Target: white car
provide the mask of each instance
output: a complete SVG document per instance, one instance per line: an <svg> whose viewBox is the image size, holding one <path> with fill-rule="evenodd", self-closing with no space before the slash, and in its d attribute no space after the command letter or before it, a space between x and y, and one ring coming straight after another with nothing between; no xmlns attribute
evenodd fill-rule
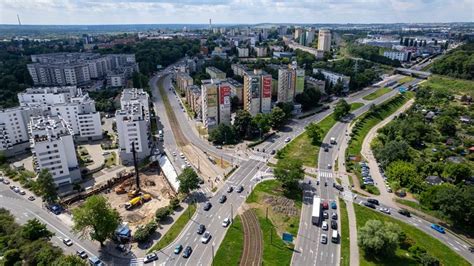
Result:
<svg viewBox="0 0 474 266"><path fill-rule="evenodd" d="M209 241L211 237L211 235L209 231L206 231L201 238L201 242L205 244L207 244Z"/></svg>
<svg viewBox="0 0 474 266"><path fill-rule="evenodd" d="M321 242L322 244L326 244L327 242L327 235L326 234L322 234L321 237Z"/></svg>
<svg viewBox="0 0 474 266"><path fill-rule="evenodd" d="M67 238L64 238L62 242L67 246L72 246L73 244L72 240L71 240Z"/></svg>
<svg viewBox="0 0 474 266"><path fill-rule="evenodd" d="M230 222L230 219L229 218L225 218L222 223L222 226L225 227L229 226Z"/></svg>
<svg viewBox="0 0 474 266"><path fill-rule="evenodd" d="M331 164L328 164L327 167L329 169L331 169L332 165L331 167Z"/></svg>
<svg viewBox="0 0 474 266"><path fill-rule="evenodd" d="M378 210L384 213L389 214L390 214L390 210L387 208L381 208Z"/></svg>
<svg viewBox="0 0 474 266"><path fill-rule="evenodd" d="M185 157L183 153L180 153L180 156L183 160Z"/></svg>
<svg viewBox="0 0 474 266"><path fill-rule="evenodd" d="M322 229L326 231L328 230L328 225L326 221L323 221L322 224Z"/></svg>

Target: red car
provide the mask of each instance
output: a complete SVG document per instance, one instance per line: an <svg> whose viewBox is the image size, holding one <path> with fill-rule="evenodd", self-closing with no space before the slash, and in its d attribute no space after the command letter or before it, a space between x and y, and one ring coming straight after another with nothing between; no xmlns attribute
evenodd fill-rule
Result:
<svg viewBox="0 0 474 266"><path fill-rule="evenodd" d="M323 207L323 209L328 209L329 205L328 207L328 202L327 201L323 201L322 205Z"/></svg>

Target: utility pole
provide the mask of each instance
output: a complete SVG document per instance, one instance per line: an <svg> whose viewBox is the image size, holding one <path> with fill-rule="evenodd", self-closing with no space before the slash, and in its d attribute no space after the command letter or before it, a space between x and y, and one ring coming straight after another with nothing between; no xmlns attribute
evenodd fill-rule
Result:
<svg viewBox="0 0 474 266"><path fill-rule="evenodd" d="M136 156L135 143L133 140L132 145L132 152L134 165L136 178L136 183L137 191L140 191L140 184L139 180L138 165Z"/></svg>

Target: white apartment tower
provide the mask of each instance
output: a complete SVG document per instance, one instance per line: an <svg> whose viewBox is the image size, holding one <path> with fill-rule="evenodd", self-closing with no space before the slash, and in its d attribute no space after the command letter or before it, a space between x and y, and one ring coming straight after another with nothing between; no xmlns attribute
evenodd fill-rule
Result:
<svg viewBox="0 0 474 266"><path fill-rule="evenodd" d="M80 179L80 172L73 140L73 133L72 129L65 120L58 116L39 116L31 118L29 125L30 141L33 154L35 170L38 172L46 168L51 174L57 187L58 186L69 185Z"/></svg>
<svg viewBox="0 0 474 266"><path fill-rule="evenodd" d="M134 145L137 160L142 160L151 154L151 148L152 144L151 139L150 128L149 99L149 95L141 89L132 88L123 90L120 102L121 104L121 109L116 111L116 123L119 142L119 155L120 161L124 164L133 164L133 154L132 145Z"/></svg>
<svg viewBox="0 0 474 266"><path fill-rule="evenodd" d="M330 30L325 29L321 29L319 30L318 39L318 50L326 51L330 51L331 43L331 34Z"/></svg>

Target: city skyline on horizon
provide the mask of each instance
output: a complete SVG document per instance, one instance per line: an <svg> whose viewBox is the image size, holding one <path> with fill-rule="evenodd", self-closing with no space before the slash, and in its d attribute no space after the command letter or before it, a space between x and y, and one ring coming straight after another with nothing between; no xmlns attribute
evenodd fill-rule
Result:
<svg viewBox="0 0 474 266"><path fill-rule="evenodd" d="M342 1L328 0L316 1L304 0L300 1L288 0L262 0L258 1L244 0L206 0L202 1L184 0L179 1L163 0L137 0L133 1L115 0L100 1L72 0L63 1L57 0L1 0L0 5L0 24L14 25L18 24L17 14L19 14L22 25L113 25L146 24L208 24L211 17L214 25L281 23L290 24L379 24L402 23L429 23L474 22L474 4L469 0L456 1L452 0L350 0Z"/></svg>

